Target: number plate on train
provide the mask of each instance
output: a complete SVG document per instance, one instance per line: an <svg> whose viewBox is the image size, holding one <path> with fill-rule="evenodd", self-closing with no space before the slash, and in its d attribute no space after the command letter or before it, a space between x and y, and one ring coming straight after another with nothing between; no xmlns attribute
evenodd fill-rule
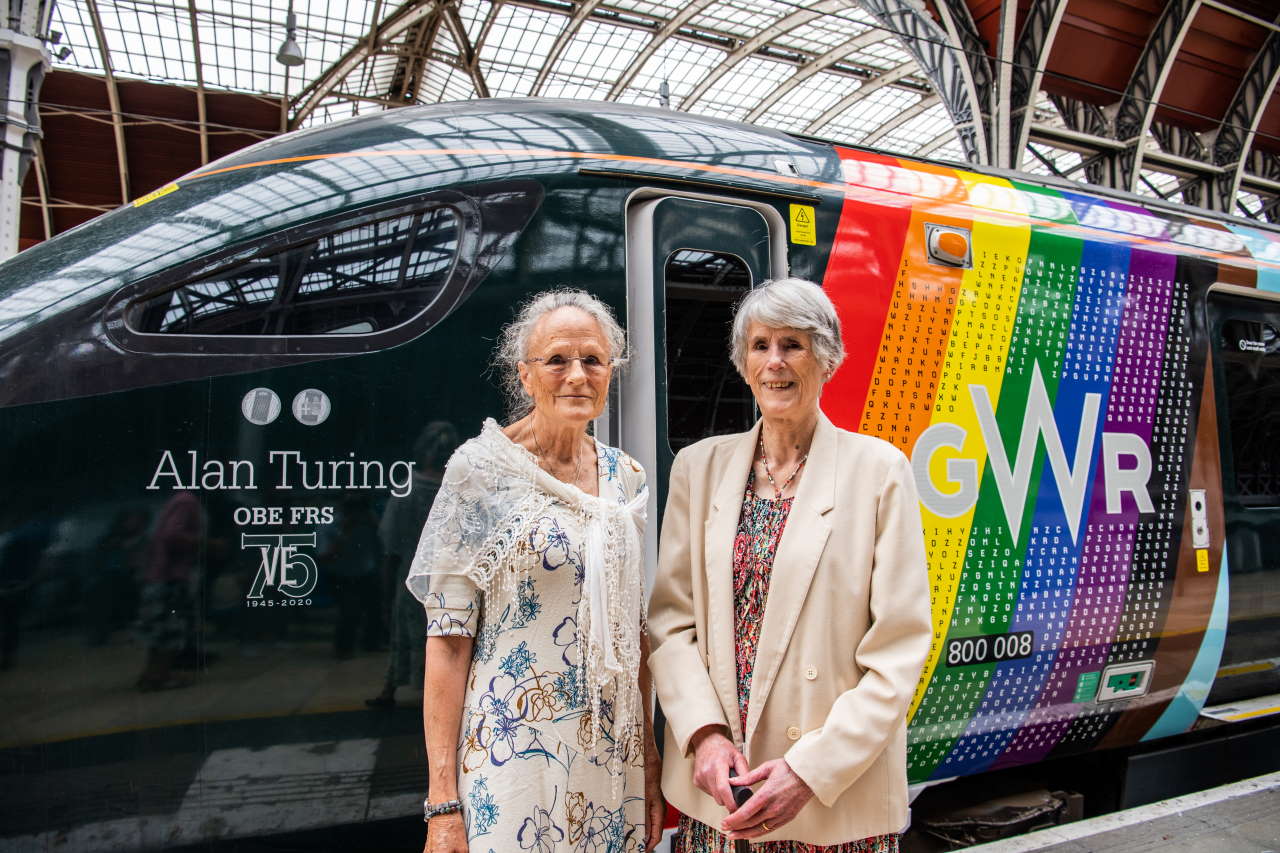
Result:
<svg viewBox="0 0 1280 853"><path fill-rule="evenodd" d="M982 664L1030 657L1034 649L1033 632L1023 631L1000 635L955 638L948 641L946 657L947 665L951 667Z"/></svg>

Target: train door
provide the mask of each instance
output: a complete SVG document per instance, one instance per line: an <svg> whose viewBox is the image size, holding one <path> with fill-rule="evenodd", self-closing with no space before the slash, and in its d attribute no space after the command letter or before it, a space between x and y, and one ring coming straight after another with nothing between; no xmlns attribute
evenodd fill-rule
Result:
<svg viewBox="0 0 1280 853"><path fill-rule="evenodd" d="M1273 712L1280 703L1280 402L1280 299L1236 288L1216 289L1209 294L1208 316L1214 368L1214 382L1221 451L1229 592L1229 618L1220 668L1209 701L1222 719L1241 719Z"/></svg>
<svg viewBox="0 0 1280 853"><path fill-rule="evenodd" d="M728 360L729 325L733 306L743 293L765 279L786 275L785 224L775 208L766 204L685 194L638 193L628 210L628 334L632 349L631 365L620 384L616 438L648 471L651 492L647 535L647 579L653 580L656 540L669 470L676 451L702 437L745 430L755 421L754 405L749 391Z"/></svg>

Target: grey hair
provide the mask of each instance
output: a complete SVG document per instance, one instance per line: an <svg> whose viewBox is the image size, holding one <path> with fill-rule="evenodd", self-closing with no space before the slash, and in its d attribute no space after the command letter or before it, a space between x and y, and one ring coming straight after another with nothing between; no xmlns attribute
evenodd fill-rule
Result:
<svg viewBox="0 0 1280 853"><path fill-rule="evenodd" d="M731 361L739 372L745 376L748 328L753 321L774 328L791 328L808 333L811 337L814 354L827 371L832 372L841 364L845 356L839 319L833 303L818 284L799 278L784 278L763 283L746 294L736 308L731 331Z"/></svg>
<svg viewBox="0 0 1280 853"><path fill-rule="evenodd" d="M510 415L513 420L521 418L531 410L533 401L520 382L517 364L527 356L530 338L534 329L543 316L560 308L573 307L585 312L597 322L608 344L610 356L616 369L624 366L628 358L625 333L606 304L582 289L558 288L534 295L520 306L514 319L502 329L495 354L495 367L499 372Z"/></svg>

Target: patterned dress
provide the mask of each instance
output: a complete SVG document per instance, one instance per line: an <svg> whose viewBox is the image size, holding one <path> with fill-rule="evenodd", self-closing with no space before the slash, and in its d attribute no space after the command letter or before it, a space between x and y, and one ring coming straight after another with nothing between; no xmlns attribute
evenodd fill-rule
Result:
<svg viewBox="0 0 1280 853"><path fill-rule="evenodd" d="M475 637L458 744L458 785L471 853L640 853L645 841L644 770L639 725L626 732L614 731L613 703L603 702L600 721L592 720L575 621L583 591L585 531L578 517L555 500L516 544L516 559L527 563L510 569L521 573L512 600L488 600L472 582L459 576L433 578L426 602L427 636L471 636ZM644 488L644 472L625 453L597 443L599 497L626 504Z"/></svg>
<svg viewBox="0 0 1280 853"><path fill-rule="evenodd" d="M751 682L770 581L773 561L793 502L792 498L777 500L758 497L754 489L754 469L748 478L732 553L734 600L735 650L740 721L745 732ZM755 853L898 853L898 834L888 834L829 846L822 846L796 841L783 840L753 843L750 848ZM681 815L674 853L733 853L735 845L717 830L685 815Z"/></svg>

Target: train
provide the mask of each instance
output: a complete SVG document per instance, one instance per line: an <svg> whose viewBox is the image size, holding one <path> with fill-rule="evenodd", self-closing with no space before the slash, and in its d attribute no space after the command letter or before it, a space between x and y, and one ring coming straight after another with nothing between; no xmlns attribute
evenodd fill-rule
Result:
<svg viewBox="0 0 1280 853"><path fill-rule="evenodd" d="M504 409L491 361L497 332L524 298L551 287L584 287L611 306L628 331L630 355L594 432L645 466L657 522L673 453L704 436L746 429L756 418L750 395L725 355L732 305L761 280L791 275L820 283L839 309L848 355L820 400L834 424L894 443L910 458L921 501L935 632L909 714L909 779L918 786L1073 756L1170 742L1212 718L1223 732L1280 711L1280 236L1273 226L1030 175L904 157L666 109L555 100L487 100L403 108L282 135L224 158L0 264L0 849L160 849L403 818L418 813L426 780L417 697L403 671L422 655L389 630L436 457ZM659 523L648 525L650 578Z"/></svg>

